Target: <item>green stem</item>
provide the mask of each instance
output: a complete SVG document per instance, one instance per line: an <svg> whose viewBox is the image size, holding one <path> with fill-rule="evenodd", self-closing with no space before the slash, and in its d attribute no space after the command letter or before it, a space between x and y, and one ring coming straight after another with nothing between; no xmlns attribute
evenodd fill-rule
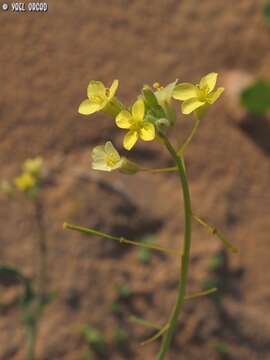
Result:
<svg viewBox="0 0 270 360"><path fill-rule="evenodd" d="M215 288L211 288L203 291L191 293L185 296L185 300L195 299L193 298L195 298L209 295L217 291L218 289L214 287Z"/></svg>
<svg viewBox="0 0 270 360"><path fill-rule="evenodd" d="M172 166L174 167L158 168L152 168L154 169L148 168L140 168L140 172L141 171L152 173L159 173L170 172L174 172L178 170L177 166Z"/></svg>
<svg viewBox="0 0 270 360"><path fill-rule="evenodd" d="M201 120L199 116L196 116L196 120L194 125L190 134L186 140L180 147L178 151L177 150L178 155L182 156L183 155L185 150L192 140L200 124L200 120Z"/></svg>
<svg viewBox="0 0 270 360"><path fill-rule="evenodd" d="M159 330L163 327L159 325L143 319L137 317L133 315L132 314L129 318L129 320L133 322L143 326L146 327Z"/></svg>
<svg viewBox="0 0 270 360"><path fill-rule="evenodd" d="M179 156L165 135L161 133L160 135L163 140L166 147L169 152L175 161L177 165L181 181L182 186L182 190L184 202L185 220L184 243L184 247L182 256L181 269L179 283L177 300L170 319L168 329L164 335L159 354L157 356L156 360L163 360L165 356L169 349L175 329L176 329L178 319L182 309L183 304L185 300L185 296L187 284L189 266L189 262L191 243L191 221L192 219L191 204L188 181L185 170L184 163L183 159Z"/></svg>
<svg viewBox="0 0 270 360"><path fill-rule="evenodd" d="M221 240L226 247L233 253L237 253L238 251L237 247L228 240L225 237L217 228L209 224L204 220L198 216L194 214L192 214L193 218L201 225L206 229L206 231L212 235L216 236L219 240Z"/></svg>
<svg viewBox="0 0 270 360"><path fill-rule="evenodd" d="M38 234L38 271L38 291L41 297L41 298L45 298L47 289L46 290L47 278L47 243L45 226L44 221L44 215L43 208L42 204L39 199L36 199L34 205L35 203L35 214L37 226Z"/></svg>
<svg viewBox="0 0 270 360"><path fill-rule="evenodd" d="M34 198L34 206L35 216L37 227L37 252L36 256L37 262L37 274L36 278L37 282L37 291L40 297L38 301L37 308L31 316L33 316L33 322L27 329L27 344L28 348L27 353L27 360L34 360L35 356L35 350L40 312L40 307L46 297L47 291L46 287L47 283L47 243L45 226L44 221L44 215L43 208L42 204L38 198Z"/></svg>
<svg viewBox="0 0 270 360"><path fill-rule="evenodd" d="M33 324L27 331L28 343L27 356L27 360L34 360L35 354L35 348L36 344L37 332L36 324Z"/></svg>
<svg viewBox="0 0 270 360"><path fill-rule="evenodd" d="M179 251L178 250L165 247L155 244L130 240L123 237L119 237L108 234L95 229L89 228L84 227L71 224L65 222L63 225L63 228L66 229L78 231L84 233L88 235L92 235L116 241L122 244L128 244L146 248L163 252L169 253L173 255L179 255Z"/></svg>

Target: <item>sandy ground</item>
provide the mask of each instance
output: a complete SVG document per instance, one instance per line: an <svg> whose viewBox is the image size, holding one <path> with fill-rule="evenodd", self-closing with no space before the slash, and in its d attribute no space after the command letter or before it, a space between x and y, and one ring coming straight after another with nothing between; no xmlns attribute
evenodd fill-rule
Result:
<svg viewBox="0 0 270 360"><path fill-rule="evenodd" d="M259 0L232 1L158 0L154 2L126 0L96 1L78 0L74 1L48 0L49 10L46 14L17 14L0 11L0 80L1 86L0 109L0 178L7 178L15 175L21 162L27 157L40 154L51 169L50 179L43 193L49 239L49 288L58 290L58 296L46 310L41 326L37 349L37 359L81 360L86 348L80 330L83 324L90 323L100 329L106 338L106 352L102 359L153 359L159 346L158 342L142 347L138 344L151 333L128 321L128 315L134 314L162 324L168 317L176 295L179 259L152 254L149 264L138 263L138 250L93 238L88 238L62 229L62 222L67 220L136 239L152 233L163 246L180 247L183 236L183 211L181 199L174 194L180 186L176 174L147 176L143 173L133 177L115 174L94 173L90 170L89 151L92 146L110 138L120 147L123 133L116 130L113 122L101 115L88 119L77 114L77 106L84 96L89 79L100 79L109 84L115 77L120 80L119 96L127 105L132 102L143 84L158 81L163 84L178 78L182 81L196 81L205 73L213 70L225 75L230 70L241 69L255 76L269 76L270 63L269 32L264 21ZM236 123L224 96L210 111L187 154L187 164L194 209L229 236L241 251L236 255L226 254L226 261L219 276L224 290L218 303L208 299L187 301L169 359L221 359L214 344L226 344L226 354L222 358L242 360L266 360L270 358L269 276L270 233L269 210L269 128L258 118L240 127ZM1 228L0 261L18 266L29 276L33 271L33 244L35 237L31 206L22 201L12 203L1 196L0 216ZM223 251L222 245L194 223L189 291L198 290L209 276L209 259ZM17 307L10 306L0 311L0 360L25 359L25 344ZM137 161L150 167L171 165L169 157L157 143L141 143L131 155ZM111 304L116 298L115 284L128 284L133 293L128 300L121 302L119 313L112 313ZM175 143L184 139L193 122L181 117L170 137ZM113 340L115 329L121 325L129 335L125 349L117 349ZM1 295L5 299L13 297L11 290Z"/></svg>

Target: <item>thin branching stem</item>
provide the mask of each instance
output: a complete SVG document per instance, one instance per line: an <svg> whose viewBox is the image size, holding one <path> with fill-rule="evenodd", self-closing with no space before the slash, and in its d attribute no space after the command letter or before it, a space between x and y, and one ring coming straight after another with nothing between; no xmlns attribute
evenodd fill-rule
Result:
<svg viewBox="0 0 270 360"><path fill-rule="evenodd" d="M233 253L237 253L238 251L237 247L233 244L227 239L225 237L217 228L207 223L205 220L198 216L194 214L192 214L192 216L198 223L204 227L206 231L212 235L217 237L220 241L221 240L224 245Z"/></svg>
<svg viewBox="0 0 270 360"><path fill-rule="evenodd" d="M178 250L165 247L156 244L148 243L141 241L135 241L127 239L123 237L114 236L110 234L91 228L88 228L76 225L70 224L65 222L63 225L63 228L66 229L78 231L85 234L90 235L98 236L99 237L116 241L122 244L128 244L146 248L162 252L168 253L172 255L178 255L179 257L179 252Z"/></svg>
<svg viewBox="0 0 270 360"><path fill-rule="evenodd" d="M178 168L176 167L178 166L172 166L174 167L158 168L152 168L154 169L148 168L140 168L140 171L144 172L155 173L163 173L172 172L176 172Z"/></svg>
<svg viewBox="0 0 270 360"><path fill-rule="evenodd" d="M176 302L171 317L169 321L168 330L164 333L163 339L160 350L157 356L156 360L163 360L168 352L172 339L174 333L176 328L178 319L181 313L182 307L185 300L185 296L187 284L188 277L189 263L191 243L192 213L191 208L191 204L188 181L185 169L184 162L183 158L178 155L176 151L167 138L162 132L160 135L167 149L176 163L178 168L179 175L181 180L183 197L184 201L185 222L184 241L184 246L183 253L181 257L181 268L179 281L178 294Z"/></svg>
<svg viewBox="0 0 270 360"><path fill-rule="evenodd" d="M200 122L201 118L199 116L195 115L196 118L195 123L191 131L191 132L188 137L185 141L180 147L177 152L178 154L178 155L182 156L184 153L187 147L191 142L194 136L197 131L200 124Z"/></svg>

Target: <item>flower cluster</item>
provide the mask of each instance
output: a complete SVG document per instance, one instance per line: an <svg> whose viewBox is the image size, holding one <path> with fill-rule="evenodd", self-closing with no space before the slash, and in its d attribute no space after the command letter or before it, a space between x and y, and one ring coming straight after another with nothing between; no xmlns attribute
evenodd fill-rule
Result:
<svg viewBox="0 0 270 360"><path fill-rule="evenodd" d="M5 180L1 184L1 191L11 196L14 192L14 190L18 190L24 193L30 197L35 197L39 188L41 179L41 174L43 162L42 158L38 156L34 158L28 159L24 162L22 166L22 170L21 174L15 177L11 183Z"/></svg>
<svg viewBox="0 0 270 360"><path fill-rule="evenodd" d="M173 99L182 101L181 110L184 115L193 113L200 118L210 105L212 105L220 96L225 89L221 87L215 90L218 73L210 73L200 79L199 83L195 85L188 83L178 83L178 80L163 87L156 83L151 87L146 85L143 87L142 92L134 103L130 108L125 108L116 96L116 92L119 84L117 80L114 80L110 88L106 88L102 82L98 81L90 81L87 90L87 99L81 103L78 110L81 115L89 115L99 111L102 111L114 117L116 125L122 129L127 130L123 140L123 147L128 151L132 149L138 140L149 141L159 138L159 134L164 131L173 126L176 120L176 113ZM96 170L108 171L119 170L126 173L133 173L139 171L140 167L126 158L120 156L118 152L110 141L107 141L105 145L101 145L94 148L92 152L92 168Z"/></svg>

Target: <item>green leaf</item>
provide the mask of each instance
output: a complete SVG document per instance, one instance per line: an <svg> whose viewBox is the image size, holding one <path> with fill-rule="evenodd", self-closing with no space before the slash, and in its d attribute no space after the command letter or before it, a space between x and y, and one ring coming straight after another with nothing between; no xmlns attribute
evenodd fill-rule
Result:
<svg viewBox="0 0 270 360"><path fill-rule="evenodd" d="M270 82L266 80L261 80L259 79L250 86L243 91L240 98L241 103L247 110L255 115L261 116L265 114L270 108Z"/></svg>

